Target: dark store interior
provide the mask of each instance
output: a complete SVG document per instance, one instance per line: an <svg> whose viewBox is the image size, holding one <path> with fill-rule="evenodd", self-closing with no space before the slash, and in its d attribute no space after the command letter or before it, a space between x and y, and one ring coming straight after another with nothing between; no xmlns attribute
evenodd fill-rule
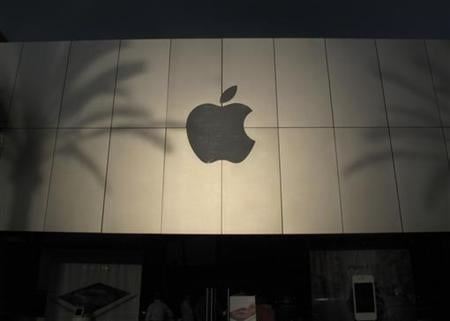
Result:
<svg viewBox="0 0 450 321"><path fill-rule="evenodd" d="M181 236L109 235L6 233L1 236L1 256L6 259L1 263L1 311L5 316L14 315L14 311L21 310L24 315L37 316L44 314L47 293L52 264L56 261L92 263L102 264L137 263L143 265L141 289L140 311L144 311L154 291L158 291L169 305L175 307L185 293L190 293L194 298L201 299L207 288L215 289L216 312L215 321L224 318L220 304L226 305L226 293L248 293L256 296L257 300L265 300L275 307L275 313L282 313L283 298L288 297L290 302L294 303L295 309L286 315L297 320L314 320L311 308L311 284L310 255L315 251L335 251L377 249L383 250L406 250L410 253L416 303L415 307L418 320L444 320L446 316L446 306L450 278L447 272L450 267L450 243L447 234L370 235L322 236L226 236Z"/></svg>

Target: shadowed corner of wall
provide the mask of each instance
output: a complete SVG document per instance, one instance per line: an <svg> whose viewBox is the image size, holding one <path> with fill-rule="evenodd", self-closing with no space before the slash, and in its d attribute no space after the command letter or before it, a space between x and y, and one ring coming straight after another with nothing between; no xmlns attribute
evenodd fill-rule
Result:
<svg viewBox="0 0 450 321"><path fill-rule="evenodd" d="M442 166L430 170L426 181L418 181L417 184L424 184L423 203L431 210L439 208L449 211L450 179L450 156L448 143L445 139L445 134L442 128L429 128L418 126L417 129L406 126L398 130L391 127L396 142L395 149L395 163L401 161L405 164L438 160L447 157L447 167L442 161ZM418 86L414 80L406 78L401 74L383 72L383 83L390 82L402 90L420 98L424 101L430 101L430 105L437 105L436 110L428 110L415 111L407 106L396 105L389 105L388 118L394 116L402 118L405 124L431 124L441 121L435 117L443 112L443 106L439 106L434 93ZM379 149L380 144L387 143L387 131L378 130L373 128L366 128L364 138L368 146L373 146L373 152L355 161L344 169L343 175L351 176L356 174L365 168L381 162L392 162L392 151L390 147L386 149ZM433 68L433 80L439 79L439 88L440 94L450 98L450 65L440 65ZM429 75L429 65L414 60L411 64L417 68L417 74ZM437 151L427 148L416 148L416 146L427 146L436 142L438 147L441 143L448 150ZM379 76L379 70L373 70L374 74Z"/></svg>
<svg viewBox="0 0 450 321"><path fill-rule="evenodd" d="M65 141L56 134L57 128L35 129L36 118L45 123L51 123L46 113L42 112L46 106L46 102L38 100L43 95L34 88L26 88L26 95L21 94L20 82L16 82L11 102L1 101L0 120L5 119L1 127L4 142L1 150L0 167L0 190L5 198L0 205L0 219L6 230L25 230L38 228L33 221L32 212L38 210L45 211L46 202L49 188L52 162L55 154L63 155L79 163L96 179L97 183L103 186L105 182L106 169L95 162L91 155L81 148L82 143L105 134L105 129L78 130L78 134ZM70 126L82 123L84 128L95 127L98 121L109 122L112 113L92 112L84 113L98 97L110 94L111 87L103 85L109 77L116 79L116 66L93 73L90 67L96 64L99 59L106 55L111 54L111 49L96 52L90 59L84 60L77 70L72 69L70 76L78 85L71 89L66 88L58 108L62 108L66 93L77 97L77 109L64 110L64 121ZM166 151L171 152L171 143L150 131L133 130L132 133ZM124 81L137 75L145 70L143 62L138 61L120 65L120 80ZM131 120L143 117L149 118L149 112L142 113L146 108L131 105L126 107L124 111L114 111L114 117L119 117ZM52 61L67 61L69 53L63 50L49 51L45 54L52 54ZM125 101L132 95L125 89L117 88L116 97L120 94L121 99ZM14 122L18 122L23 129L13 129L3 124L11 124L14 113ZM175 123L165 120L161 127ZM57 70L48 70L49 74Z"/></svg>

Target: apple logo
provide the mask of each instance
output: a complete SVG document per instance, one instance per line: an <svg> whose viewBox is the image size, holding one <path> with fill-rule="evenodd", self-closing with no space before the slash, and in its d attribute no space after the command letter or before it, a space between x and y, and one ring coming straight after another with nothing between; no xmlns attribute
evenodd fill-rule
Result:
<svg viewBox="0 0 450 321"><path fill-rule="evenodd" d="M221 106L210 104L203 104L196 107L192 110L187 119L186 128L189 142L194 152L200 160L206 163L211 163L218 160L226 160L235 163L242 162L250 152L254 145L255 141L249 138L245 132L244 127L244 121L247 115L252 111L248 106L237 103L233 103L223 106L223 103L227 102L235 96L237 90L237 86L232 86L223 92L220 98L220 102Z"/></svg>

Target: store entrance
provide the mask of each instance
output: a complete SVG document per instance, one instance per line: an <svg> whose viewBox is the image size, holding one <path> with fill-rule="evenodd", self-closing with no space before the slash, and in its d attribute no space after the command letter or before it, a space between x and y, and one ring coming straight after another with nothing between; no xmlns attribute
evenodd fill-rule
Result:
<svg viewBox="0 0 450 321"><path fill-rule="evenodd" d="M192 308L195 321L252 321L252 315L259 321L297 321L306 320L310 310L309 260L307 254L301 250L301 245L288 248L283 240L256 238L243 241L240 237L226 238L191 237L191 238L168 239L149 257L153 259L144 261L142 287L141 316L145 315L154 292L162 293L165 301L175 316L175 320L190 321L189 317L183 318L182 306L188 296Z"/></svg>

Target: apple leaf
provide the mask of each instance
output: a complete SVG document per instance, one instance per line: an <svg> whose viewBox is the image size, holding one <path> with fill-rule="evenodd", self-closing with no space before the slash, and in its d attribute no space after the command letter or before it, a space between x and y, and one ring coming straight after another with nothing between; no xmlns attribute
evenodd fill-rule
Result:
<svg viewBox="0 0 450 321"><path fill-rule="evenodd" d="M237 87L238 86L234 85L225 90L222 94L220 98L220 103L222 104L229 101L230 100L234 97L237 91Z"/></svg>

